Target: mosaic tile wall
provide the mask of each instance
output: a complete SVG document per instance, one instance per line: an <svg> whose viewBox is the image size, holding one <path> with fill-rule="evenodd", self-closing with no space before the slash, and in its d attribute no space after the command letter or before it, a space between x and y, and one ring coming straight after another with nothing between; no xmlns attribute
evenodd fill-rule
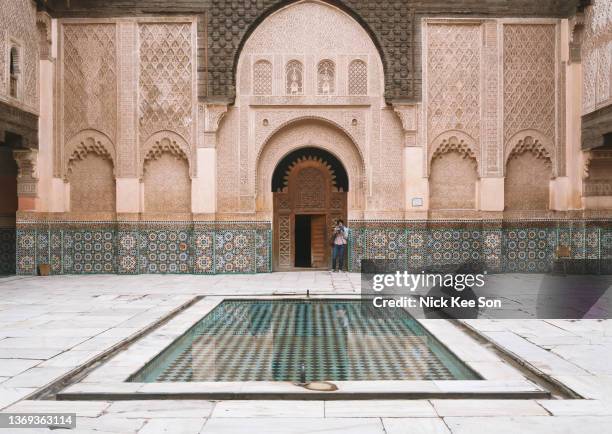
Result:
<svg viewBox="0 0 612 434"><path fill-rule="evenodd" d="M17 229L0 229L0 274L34 275L39 264L50 264L51 274L115 273L120 274L175 273L210 274L271 272L272 244L271 222L161 222L115 223L94 222L78 223L20 222ZM361 259L383 258L404 261L408 270L440 264L457 264L470 261L483 261L490 272L547 272L552 269L557 245L569 246L573 259L604 259L609 261L575 261L584 271L612 273L612 221L470 221L455 222L429 221L350 221L349 261L350 271L359 271Z"/></svg>
<svg viewBox="0 0 612 434"><path fill-rule="evenodd" d="M224 273L255 273L271 271L271 225L267 222L168 222L108 223L101 222L60 223L20 222L17 229L16 252L17 275L35 275L39 264L50 264L51 274L64 274L115 273L120 274L175 273L209 274Z"/></svg>
<svg viewBox="0 0 612 434"><path fill-rule="evenodd" d="M564 221L484 221L464 222L358 221L350 221L349 260L351 271L359 271L361 259L385 259L404 260L408 270L440 264L458 264L471 261L483 262L490 272L547 272L552 270L557 246L569 246L572 259L609 260L605 261L573 261L581 267L593 267L590 271L612 273L610 265L612 258L612 221Z"/></svg>

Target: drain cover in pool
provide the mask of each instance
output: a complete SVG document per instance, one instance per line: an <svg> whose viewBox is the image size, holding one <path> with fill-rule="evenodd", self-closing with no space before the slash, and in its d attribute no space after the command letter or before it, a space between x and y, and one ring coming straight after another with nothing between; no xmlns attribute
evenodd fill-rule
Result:
<svg viewBox="0 0 612 434"><path fill-rule="evenodd" d="M129 380L135 382L253 381L293 381L339 381L392 380L452 380L480 378L430 334L408 313L400 309L389 309L383 318L375 318L363 313L360 300L226 300L163 351Z"/></svg>

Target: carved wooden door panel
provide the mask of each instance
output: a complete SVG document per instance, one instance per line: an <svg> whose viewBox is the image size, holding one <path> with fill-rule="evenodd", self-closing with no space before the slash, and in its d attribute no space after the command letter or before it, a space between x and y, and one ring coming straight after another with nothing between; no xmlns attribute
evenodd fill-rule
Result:
<svg viewBox="0 0 612 434"><path fill-rule="evenodd" d="M293 227L293 220L290 207L288 193L274 193L275 227L275 235L274 252L277 264L277 268L284 269L292 267L294 262L293 257L292 241Z"/></svg>
<svg viewBox="0 0 612 434"><path fill-rule="evenodd" d="M319 268L327 266L326 260L328 248L326 241L328 237L327 234L327 220L326 215L313 215L311 219L311 263L313 268Z"/></svg>

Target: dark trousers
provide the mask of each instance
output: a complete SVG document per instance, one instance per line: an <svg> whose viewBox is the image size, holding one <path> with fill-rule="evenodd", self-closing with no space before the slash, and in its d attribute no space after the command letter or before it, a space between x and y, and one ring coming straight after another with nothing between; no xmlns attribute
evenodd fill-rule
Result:
<svg viewBox="0 0 612 434"><path fill-rule="evenodd" d="M332 252L332 269L336 269L336 265L337 261L339 263L338 270L342 270L343 268L344 258L345 244L334 244Z"/></svg>

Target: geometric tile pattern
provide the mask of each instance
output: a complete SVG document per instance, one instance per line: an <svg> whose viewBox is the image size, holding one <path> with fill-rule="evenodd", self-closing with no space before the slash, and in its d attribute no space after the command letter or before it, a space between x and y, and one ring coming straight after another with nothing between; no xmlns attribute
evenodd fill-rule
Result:
<svg viewBox="0 0 612 434"><path fill-rule="evenodd" d="M8 260L2 262L15 267L4 274L35 275L39 264L50 264L51 274L90 274L114 273L123 274L168 273L188 273L199 274L271 272L271 225L267 222L92 222L18 222L17 231L12 230L12 241L10 231L0 231L0 259L7 255Z"/></svg>
<svg viewBox="0 0 612 434"><path fill-rule="evenodd" d="M479 379L428 333L406 311L399 309L387 309L383 318L371 317L363 312L360 300L318 300L314 301L288 300L226 300L133 376L130 381L142 382L239 381L299 381L303 365L307 381L422 380Z"/></svg>
<svg viewBox="0 0 612 434"><path fill-rule="evenodd" d="M440 264L458 264L470 261L484 262L489 272L546 272L552 269L556 248L561 245L570 247L572 259L612 259L612 222L600 220L496 221L402 221L393 222L359 221L349 221L349 264L352 271L359 271L361 259L406 259L406 269L421 269ZM603 261L602 266L609 266Z"/></svg>
<svg viewBox="0 0 612 434"><path fill-rule="evenodd" d="M35 275L39 264L50 264L51 274L117 273L122 274L165 273L188 273L199 274L271 272L272 254L271 222L74 222L24 222L17 223L17 229L0 228L0 274ZM360 271L361 259L393 259L405 264L406 269L421 269L436 265L478 261L486 263L489 272L546 272L551 270L557 245L569 246L573 259L612 259L612 222L600 220L492 221L350 221L348 256L350 271ZM612 267L603 261L599 266Z"/></svg>

